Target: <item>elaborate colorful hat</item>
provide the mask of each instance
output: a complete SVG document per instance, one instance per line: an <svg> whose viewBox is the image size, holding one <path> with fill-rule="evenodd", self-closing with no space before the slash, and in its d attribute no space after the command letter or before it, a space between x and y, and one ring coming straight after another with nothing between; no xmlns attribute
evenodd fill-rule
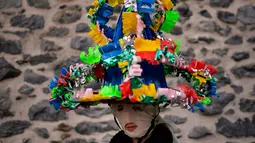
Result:
<svg viewBox="0 0 255 143"><path fill-rule="evenodd" d="M187 65L180 54L180 42L169 38L163 37L161 31L169 33L178 20L178 13L172 9L176 2L169 0L96 0L92 3L94 7L90 9L87 15L91 22L91 30L88 34L97 45L89 48L87 53L83 52L80 55L80 59L85 63L73 65L67 68L63 67L59 77L55 76L55 80L51 80L49 87L53 91L49 100L51 105L56 109L70 110L82 107L88 107L102 103L109 103L120 102L131 103L154 104L166 103L164 105L175 104L181 105L192 111L198 110L203 111L203 105L211 103L210 97L217 96L216 91L216 80L212 75L217 71L212 65L208 65L203 61L199 61L194 59ZM167 87L166 78L164 78L168 75L180 76L193 85L190 87L186 85L180 85L176 88ZM124 4L115 28L107 27L107 23L113 13L113 8L120 4ZM85 88L85 85L93 80L102 84L100 91L96 92L91 88Z"/></svg>

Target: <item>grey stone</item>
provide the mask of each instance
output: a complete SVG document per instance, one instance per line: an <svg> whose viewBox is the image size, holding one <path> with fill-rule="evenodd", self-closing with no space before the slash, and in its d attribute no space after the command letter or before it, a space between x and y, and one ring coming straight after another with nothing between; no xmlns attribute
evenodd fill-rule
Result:
<svg viewBox="0 0 255 143"><path fill-rule="evenodd" d="M237 19L241 22L246 25L250 25L255 24L255 6L251 4L249 5L245 5L239 8L237 14Z"/></svg>
<svg viewBox="0 0 255 143"><path fill-rule="evenodd" d="M209 135L213 135L212 134L206 127L200 126L195 126L197 127L193 127L191 131L189 132L188 137L194 139L199 139Z"/></svg>
<svg viewBox="0 0 255 143"><path fill-rule="evenodd" d="M229 120L223 117L219 118L217 123L216 124L216 131L221 134L225 136L226 137L230 138L235 137L246 137L255 136L255 117L254 115L252 121L248 118L240 119L236 120L235 123L230 122Z"/></svg>
<svg viewBox="0 0 255 143"><path fill-rule="evenodd" d="M35 131L37 135L41 137L46 139L50 137L48 130L45 128L36 128Z"/></svg>
<svg viewBox="0 0 255 143"><path fill-rule="evenodd" d="M110 109L111 108L92 107L94 108L84 109L77 109L76 108L75 113L79 115L83 115L91 118L98 118L104 115L112 113Z"/></svg>
<svg viewBox="0 0 255 143"><path fill-rule="evenodd" d="M41 84L48 80L48 78L42 75L40 75L36 73L35 73L30 69L26 69L24 73L24 81L32 84Z"/></svg>
<svg viewBox="0 0 255 143"><path fill-rule="evenodd" d="M102 142L105 143L109 143L111 140L113 136L113 135L108 133L102 138Z"/></svg>
<svg viewBox="0 0 255 143"><path fill-rule="evenodd" d="M227 85L231 84L231 79L227 76L224 68L222 67L218 67L217 70L218 70L217 73L216 72L214 76L216 77L217 81L217 89L220 89L218 88L223 87Z"/></svg>
<svg viewBox="0 0 255 143"><path fill-rule="evenodd" d="M227 55L228 51L228 48L219 48L212 50L212 53L218 55L216 56L222 57L226 55Z"/></svg>
<svg viewBox="0 0 255 143"><path fill-rule="evenodd" d="M25 38L23 37L27 36L27 34L31 31L24 30L26 31L10 31L6 30L8 31L3 31L3 33L9 34L13 34L21 38Z"/></svg>
<svg viewBox="0 0 255 143"><path fill-rule="evenodd" d="M252 44L255 44L255 36L252 36L248 38L247 41L248 42Z"/></svg>
<svg viewBox="0 0 255 143"><path fill-rule="evenodd" d="M199 27L199 28L201 31L210 32L215 32L216 28L216 23L212 21L201 21Z"/></svg>
<svg viewBox="0 0 255 143"><path fill-rule="evenodd" d="M180 117L173 115L166 115L166 117L165 115L163 119L168 122L170 123L179 124L184 124L187 120L187 118L185 117Z"/></svg>
<svg viewBox="0 0 255 143"><path fill-rule="evenodd" d="M222 113L225 106L229 104L229 102L233 101L235 99L235 95L233 93L229 93L221 92L222 93L217 93L221 96L219 97L212 97L212 101L210 105L205 106L205 112L202 113L202 115L210 116L220 114Z"/></svg>
<svg viewBox="0 0 255 143"><path fill-rule="evenodd" d="M42 100L36 104L32 105L29 109L28 115L30 120L45 121L54 121L67 120L68 118L68 117L65 111L58 110L57 112L51 105L50 105L48 100Z"/></svg>
<svg viewBox="0 0 255 143"><path fill-rule="evenodd" d="M31 58L31 55L27 54L23 54L23 59L19 60L16 61L17 64L21 65L29 62Z"/></svg>
<svg viewBox="0 0 255 143"><path fill-rule="evenodd" d="M81 17L81 12L82 8L78 5L71 5L64 7L65 8L59 10L53 17L53 21L56 22L63 24L68 24L78 21Z"/></svg>
<svg viewBox="0 0 255 143"><path fill-rule="evenodd" d="M68 35L70 31L68 28L62 27L56 27L52 26L54 27L50 27L46 35L48 36L55 37L63 37Z"/></svg>
<svg viewBox="0 0 255 143"><path fill-rule="evenodd" d="M21 54L22 52L22 46L19 40L8 40L1 38L0 39L0 53L2 52L10 54Z"/></svg>
<svg viewBox="0 0 255 143"><path fill-rule="evenodd" d="M176 26L169 32L173 35L182 35L183 34L183 30L182 27L178 26Z"/></svg>
<svg viewBox="0 0 255 143"><path fill-rule="evenodd" d="M62 49L64 48L62 47L61 47L57 45L56 45L54 41L44 40L42 40L40 46L41 50L44 51L58 51Z"/></svg>
<svg viewBox="0 0 255 143"><path fill-rule="evenodd" d="M64 123L60 123L56 129L57 130L65 132L67 132L73 129L73 127L68 124Z"/></svg>
<svg viewBox="0 0 255 143"><path fill-rule="evenodd" d="M238 94L239 94L243 92L243 86L236 85L232 84L231 87L237 95Z"/></svg>
<svg viewBox="0 0 255 143"><path fill-rule="evenodd" d="M22 141L22 143L32 143L32 140L29 138L23 138Z"/></svg>
<svg viewBox="0 0 255 143"><path fill-rule="evenodd" d="M62 133L60 137L63 141L64 140L68 138L71 137L71 134L65 133L63 135Z"/></svg>
<svg viewBox="0 0 255 143"><path fill-rule="evenodd" d="M211 44L213 42L215 42L215 39L211 37L200 36L199 38L198 36L198 40L201 41L206 42L204 43Z"/></svg>
<svg viewBox="0 0 255 143"><path fill-rule="evenodd" d="M57 61L57 55L54 53L47 53L45 54L44 54L32 56L29 62L31 65L37 65L43 63L51 63L55 61L56 59Z"/></svg>
<svg viewBox="0 0 255 143"><path fill-rule="evenodd" d="M98 143L95 138L90 138L89 140L88 138L88 143Z"/></svg>
<svg viewBox="0 0 255 143"><path fill-rule="evenodd" d="M191 17L193 13L192 12L189 7L189 5L185 3L182 3L182 4L178 6L176 10L179 12L180 16L185 17Z"/></svg>
<svg viewBox="0 0 255 143"><path fill-rule="evenodd" d="M22 0L0 0L0 9L9 8L20 8L22 5Z"/></svg>
<svg viewBox="0 0 255 143"><path fill-rule="evenodd" d="M70 65L75 65L77 63L84 63L80 60L79 56L73 56L61 62L55 66L55 75L60 75L61 68L64 67L70 67Z"/></svg>
<svg viewBox="0 0 255 143"><path fill-rule="evenodd" d="M78 139L74 139L65 141L65 143L88 143L86 139L76 138Z"/></svg>
<svg viewBox="0 0 255 143"><path fill-rule="evenodd" d="M2 81L6 79L13 78L14 78L20 75L21 73L21 71L20 70L15 68L15 67L6 61L4 57L0 57L0 81Z"/></svg>
<svg viewBox="0 0 255 143"><path fill-rule="evenodd" d="M86 23L80 23L76 25L76 32L80 33L85 32L89 32L90 30L90 28L88 24Z"/></svg>
<svg viewBox="0 0 255 143"><path fill-rule="evenodd" d="M20 87L18 91L19 93L27 95L32 93L34 90L34 88L30 86L29 86L26 84L24 84L24 85Z"/></svg>
<svg viewBox="0 0 255 143"><path fill-rule="evenodd" d="M1 88L0 91L0 119L5 118L3 117L14 116L9 110L11 106L11 102L12 103L9 97L10 93L10 89L9 88L5 89L6 88Z"/></svg>
<svg viewBox="0 0 255 143"><path fill-rule="evenodd" d="M72 37L71 44L71 48L83 51L88 52L88 48L93 45L93 41L88 37L77 36L73 38Z"/></svg>
<svg viewBox="0 0 255 143"><path fill-rule="evenodd" d="M235 61L238 62L244 60L249 59L250 55L249 52L237 52L233 53L234 54L230 57Z"/></svg>
<svg viewBox="0 0 255 143"><path fill-rule="evenodd" d="M224 114L227 115L232 115L236 112L232 109L227 110Z"/></svg>
<svg viewBox="0 0 255 143"><path fill-rule="evenodd" d="M27 0L27 2L29 6L43 9L50 9L50 5L48 0Z"/></svg>
<svg viewBox="0 0 255 143"><path fill-rule="evenodd" d="M218 7L227 8L232 4L234 0L210 0L210 5L214 7Z"/></svg>
<svg viewBox="0 0 255 143"><path fill-rule="evenodd" d="M75 128L74 128L76 132L82 135L90 135L96 132L100 132L101 133L111 131L117 131L119 129L114 121L106 121L104 122L82 122L77 124Z"/></svg>
<svg viewBox="0 0 255 143"><path fill-rule="evenodd" d="M201 16L208 18L212 18L211 14L206 10L202 10L199 12Z"/></svg>
<svg viewBox="0 0 255 143"><path fill-rule="evenodd" d="M42 89L42 91L44 94L48 94L51 93L50 89L47 87L46 87Z"/></svg>
<svg viewBox="0 0 255 143"><path fill-rule="evenodd" d="M216 31L219 35L224 36L228 36L232 30L232 28L231 27L227 25L224 27L216 23Z"/></svg>
<svg viewBox="0 0 255 143"><path fill-rule="evenodd" d="M203 47L200 51L203 56L206 56L208 52L207 48Z"/></svg>
<svg viewBox="0 0 255 143"><path fill-rule="evenodd" d="M194 49L192 48L188 48L187 50L183 51L180 52L182 56L183 56L185 61L190 62L195 56Z"/></svg>
<svg viewBox="0 0 255 143"><path fill-rule="evenodd" d="M225 44L234 45L239 45L243 43L243 38L239 35L235 35L233 36L232 36L224 42Z"/></svg>
<svg viewBox="0 0 255 143"><path fill-rule="evenodd" d="M255 96L255 84L253 87L253 91L251 92L250 93L251 96Z"/></svg>
<svg viewBox="0 0 255 143"><path fill-rule="evenodd" d="M234 16L236 15L232 13L227 11L218 11L217 14L218 19L223 22L230 24L236 24L237 20L236 16Z"/></svg>
<svg viewBox="0 0 255 143"><path fill-rule="evenodd" d="M31 30L39 29L43 29L44 27L44 25L45 21L43 16L38 15L34 15L34 14L29 17L26 16L22 14L21 15L17 15L11 18L11 25L15 27L27 28Z"/></svg>
<svg viewBox="0 0 255 143"><path fill-rule="evenodd" d="M12 120L4 122L0 125L0 137L10 137L16 135L21 134L23 133L25 129L29 128L31 125L31 123L27 121L17 120Z"/></svg>
<svg viewBox="0 0 255 143"><path fill-rule="evenodd" d="M240 110L243 112L255 112L255 100L248 99L242 98L240 100L239 106L240 104Z"/></svg>
<svg viewBox="0 0 255 143"><path fill-rule="evenodd" d="M210 64L214 66L216 66L220 64L221 62L221 60L217 58L212 58L208 59L205 59L206 64Z"/></svg>
<svg viewBox="0 0 255 143"><path fill-rule="evenodd" d="M248 65L244 65L237 67L230 68L232 69L230 71L238 78L242 78L246 77L251 78L255 78L255 64L246 64Z"/></svg>

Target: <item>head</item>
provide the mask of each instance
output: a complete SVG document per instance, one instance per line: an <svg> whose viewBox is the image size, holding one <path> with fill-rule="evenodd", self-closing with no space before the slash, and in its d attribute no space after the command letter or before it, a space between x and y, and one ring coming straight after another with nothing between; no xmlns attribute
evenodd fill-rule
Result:
<svg viewBox="0 0 255 143"><path fill-rule="evenodd" d="M118 104L111 104L110 106L112 110L114 117L117 118L117 122L118 120L120 126L125 133L127 135L132 138L140 138L144 136L148 131L152 124L152 123L158 115L160 111L159 112L159 107L155 105L135 104L125 104L122 103Z"/></svg>

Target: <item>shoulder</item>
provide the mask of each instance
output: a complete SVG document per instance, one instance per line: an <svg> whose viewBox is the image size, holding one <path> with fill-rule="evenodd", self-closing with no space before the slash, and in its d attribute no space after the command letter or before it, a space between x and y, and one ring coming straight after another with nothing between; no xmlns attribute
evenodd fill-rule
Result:
<svg viewBox="0 0 255 143"><path fill-rule="evenodd" d="M167 125L168 124L165 124L161 123L163 124L158 124L154 129L152 132L150 139L149 137L150 142L154 142L153 143L155 142L166 143L172 143L173 141L173 137L172 133Z"/></svg>
<svg viewBox="0 0 255 143"><path fill-rule="evenodd" d="M114 136L113 137L110 142L111 143L121 143L119 142L124 143L132 143L132 139L125 134L124 131L120 131Z"/></svg>

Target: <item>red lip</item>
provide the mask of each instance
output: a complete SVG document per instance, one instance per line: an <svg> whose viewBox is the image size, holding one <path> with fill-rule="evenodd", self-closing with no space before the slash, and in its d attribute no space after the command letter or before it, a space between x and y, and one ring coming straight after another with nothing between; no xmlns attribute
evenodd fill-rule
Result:
<svg viewBox="0 0 255 143"><path fill-rule="evenodd" d="M137 128L137 125L133 123L128 123L125 125L125 129L132 132L133 131Z"/></svg>

